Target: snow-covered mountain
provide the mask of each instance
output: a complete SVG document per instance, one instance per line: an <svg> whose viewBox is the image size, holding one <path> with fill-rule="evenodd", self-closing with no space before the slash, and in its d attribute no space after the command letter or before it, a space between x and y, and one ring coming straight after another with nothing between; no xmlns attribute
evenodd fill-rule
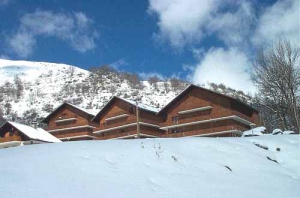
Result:
<svg viewBox="0 0 300 198"><path fill-rule="evenodd" d="M163 107L185 88L188 84L178 79L161 80L157 78L153 78L142 82L136 74L117 71L108 66L96 67L91 72L71 65L43 62L17 61L0 59L0 117L1 119L1 108L4 115L8 120L21 122L25 124L32 122L38 121L49 114L55 108L65 101L69 102L82 108L88 109L96 112L103 107L110 98L115 95L123 98L137 101L158 108ZM205 87L240 99L246 102L252 99L247 95L242 92L229 88L222 84L218 85L212 83Z"/></svg>
<svg viewBox="0 0 300 198"><path fill-rule="evenodd" d="M146 81L138 81L139 86L134 85L138 82L130 82L132 78L131 74L125 73L117 73L109 71L101 71L96 74L79 68L71 65L41 62L19 61L6 60L0 59L0 106L3 110L6 117L13 120L16 119L19 121L27 123L34 119L44 117L56 107L66 100L82 108L98 110L114 95L134 100L138 100L143 103L157 107L162 107L186 86L184 84L174 91L169 82L158 82L153 85ZM16 79L17 75L21 84L21 92L18 98ZM25 117L25 121L19 119Z"/></svg>
<svg viewBox="0 0 300 198"><path fill-rule="evenodd" d="M20 76L21 80L28 83L29 82L34 83L37 79L42 78L46 80L52 79L50 80L58 79L56 80L61 81L66 78L68 78L66 74L74 69L75 74L80 74L84 78L90 73L87 71L70 65L53 63L42 62L20 61L16 61L10 60L0 59L0 76L1 78L0 85L2 85L6 82L13 82L15 76Z"/></svg>

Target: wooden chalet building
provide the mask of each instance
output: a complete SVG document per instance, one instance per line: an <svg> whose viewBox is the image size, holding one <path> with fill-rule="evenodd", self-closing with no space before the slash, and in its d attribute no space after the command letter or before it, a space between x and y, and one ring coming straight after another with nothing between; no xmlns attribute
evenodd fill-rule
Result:
<svg viewBox="0 0 300 198"><path fill-rule="evenodd" d="M91 122L91 120L96 114L90 111L76 106L68 103L63 103L44 119L42 122L47 124L46 130L53 135L63 141L87 140L91 140L96 139L95 134L94 136L93 131L98 125L95 123Z"/></svg>
<svg viewBox="0 0 300 198"><path fill-rule="evenodd" d="M0 148L5 148L22 145L43 143L48 143L61 142L61 141L47 132L41 128L36 128L21 124L13 122L5 122L0 128Z"/></svg>
<svg viewBox="0 0 300 198"><path fill-rule="evenodd" d="M76 140L89 140L96 139L100 140L111 139L118 139L168 137L202 136L211 137L232 137L241 136L242 132L250 129L259 123L258 111L246 104L234 98L194 85L190 85L169 103L160 110L131 100L121 98L114 96L96 115L86 110L67 103L61 105L42 121L48 124L47 131L63 141Z"/></svg>
<svg viewBox="0 0 300 198"><path fill-rule="evenodd" d="M93 122L97 122L100 126L92 133L97 134L97 139L116 139L120 138L125 139L138 138L161 137L164 133L164 131L159 129L159 123L162 122L162 117L157 116L158 109L139 103L138 104L134 101L124 99L114 96L92 120Z"/></svg>
<svg viewBox="0 0 300 198"><path fill-rule="evenodd" d="M230 137L241 136L242 131L248 130L259 123L258 111L246 104L236 99L195 85L190 85L180 94L176 97L168 104L157 113L157 117L163 117L163 122L160 123L160 129L165 131L165 134L161 137L172 137L195 136L224 137Z"/></svg>

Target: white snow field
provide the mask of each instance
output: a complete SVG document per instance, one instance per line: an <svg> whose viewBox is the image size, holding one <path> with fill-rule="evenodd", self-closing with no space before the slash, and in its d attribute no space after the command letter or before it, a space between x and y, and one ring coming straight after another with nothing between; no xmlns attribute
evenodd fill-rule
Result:
<svg viewBox="0 0 300 198"><path fill-rule="evenodd" d="M282 135L280 136L265 136L246 138L192 138L164 139L117 140L97 141L83 141L25 146L5 149L0 149L0 198L96 198L100 197L111 198L200 198L300 198L300 148L299 135Z"/></svg>

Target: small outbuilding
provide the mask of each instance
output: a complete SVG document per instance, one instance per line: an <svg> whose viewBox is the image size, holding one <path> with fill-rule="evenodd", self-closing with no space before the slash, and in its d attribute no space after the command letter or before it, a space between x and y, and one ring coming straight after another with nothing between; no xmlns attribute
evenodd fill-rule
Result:
<svg viewBox="0 0 300 198"><path fill-rule="evenodd" d="M0 128L0 148L6 148L15 146L31 144L48 143L61 142L61 140L60 140L41 128L36 128L22 124L7 121L7 122L3 124Z"/></svg>

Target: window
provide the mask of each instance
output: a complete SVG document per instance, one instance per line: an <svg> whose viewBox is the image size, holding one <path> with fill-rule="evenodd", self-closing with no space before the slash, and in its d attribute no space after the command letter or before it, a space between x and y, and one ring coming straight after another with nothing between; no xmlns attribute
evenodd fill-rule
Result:
<svg viewBox="0 0 300 198"><path fill-rule="evenodd" d="M173 124L178 124L179 122L179 116L176 116L172 117L172 124L175 125Z"/></svg>

